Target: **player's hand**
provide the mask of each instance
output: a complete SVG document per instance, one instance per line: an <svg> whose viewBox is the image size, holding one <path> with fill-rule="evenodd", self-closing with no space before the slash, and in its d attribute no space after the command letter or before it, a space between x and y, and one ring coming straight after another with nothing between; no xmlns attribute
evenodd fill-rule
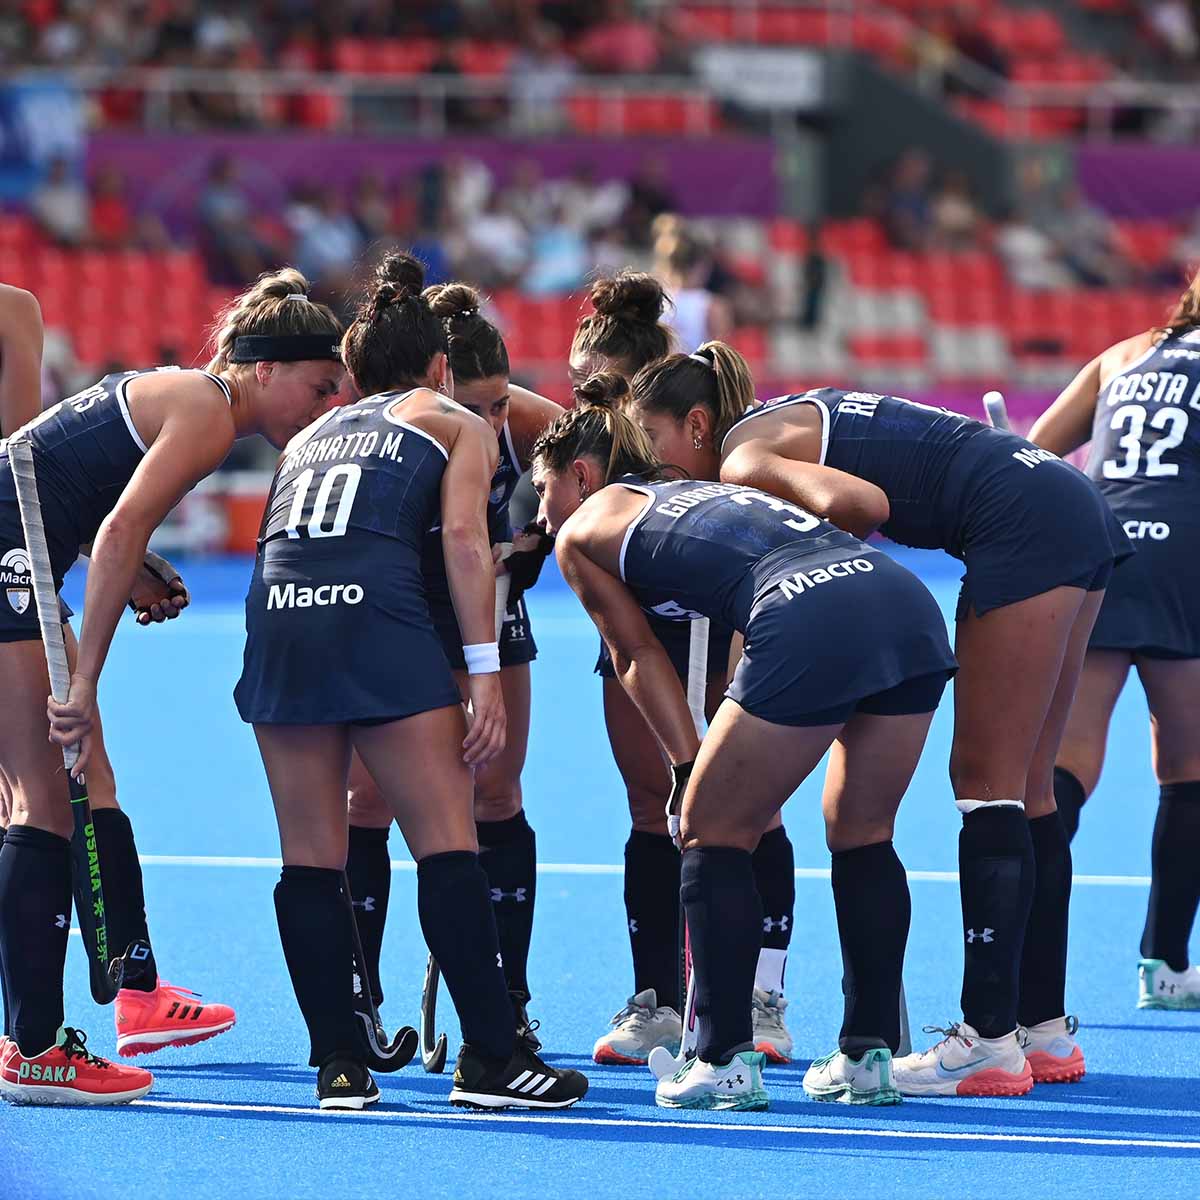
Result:
<svg viewBox="0 0 1200 1200"><path fill-rule="evenodd" d="M499 672L468 675L470 706L468 714L469 732L463 743L464 761L474 768L481 767L503 750L506 742L506 714Z"/></svg>
<svg viewBox="0 0 1200 1200"><path fill-rule="evenodd" d="M671 765L672 780L666 810L668 832L677 848L682 849L680 833L683 800L695 763L695 759L684 763Z"/></svg>
<svg viewBox="0 0 1200 1200"><path fill-rule="evenodd" d="M79 757L71 773L78 779L84 774L91 751L91 738L96 715L96 696L94 682L82 676L73 675L71 681L67 700L60 705L51 695L47 701L47 713L50 725L49 739L61 746L79 745Z"/></svg>
<svg viewBox="0 0 1200 1200"><path fill-rule="evenodd" d="M153 552L148 551L143 565L136 578L129 602L139 624L161 623L175 618L190 604L190 594L179 574L171 564Z"/></svg>

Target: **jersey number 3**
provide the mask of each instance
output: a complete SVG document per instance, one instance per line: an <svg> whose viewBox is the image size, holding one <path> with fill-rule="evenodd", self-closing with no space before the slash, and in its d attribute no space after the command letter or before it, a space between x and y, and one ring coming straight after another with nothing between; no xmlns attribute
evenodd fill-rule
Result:
<svg viewBox="0 0 1200 1200"><path fill-rule="evenodd" d="M1141 464L1142 437L1147 421L1146 409L1137 403L1120 406L1112 415L1110 427L1114 432L1128 426L1116 444L1125 451L1124 457L1108 459L1103 464L1103 474L1105 479L1127 479L1136 475ZM1145 473L1147 477L1176 476L1179 472L1179 464L1162 462L1164 453L1178 446L1184 438L1188 425L1188 414L1180 409L1160 408L1149 420L1150 428L1164 432L1145 449Z"/></svg>
<svg viewBox="0 0 1200 1200"><path fill-rule="evenodd" d="M296 477L294 494L285 529L288 539L338 537L346 533L352 508L363 471L357 463L335 465L326 473L310 499L310 490L315 474L313 469L307 468ZM328 517L333 505L332 522Z"/></svg>

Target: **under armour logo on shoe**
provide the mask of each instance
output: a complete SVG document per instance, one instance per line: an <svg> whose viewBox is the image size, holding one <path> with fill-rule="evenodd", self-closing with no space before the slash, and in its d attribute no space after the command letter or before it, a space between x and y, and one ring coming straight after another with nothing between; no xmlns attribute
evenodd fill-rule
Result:
<svg viewBox="0 0 1200 1200"><path fill-rule="evenodd" d="M778 928L781 932L787 932L789 925L789 916L785 914L777 920L770 917L764 917L763 924L763 929L764 933L769 933Z"/></svg>
<svg viewBox="0 0 1200 1200"><path fill-rule="evenodd" d="M56 914L55 921L55 927L59 929L66 928L68 924L68 917L64 914Z"/></svg>
<svg viewBox="0 0 1200 1200"><path fill-rule="evenodd" d="M366 912L375 912L375 898L372 896L368 896L360 901L353 901L353 908L360 909Z"/></svg>
<svg viewBox="0 0 1200 1200"><path fill-rule="evenodd" d="M507 899L520 903L526 902L527 898L527 889L524 887L518 887L513 891L507 892L497 888L492 888L490 892L492 903L498 903Z"/></svg>
<svg viewBox="0 0 1200 1200"><path fill-rule="evenodd" d="M721 1081L721 1086L725 1086L731 1089L736 1086L740 1085L744 1085L744 1079L740 1073L734 1077L727 1077Z"/></svg>
<svg viewBox="0 0 1200 1200"><path fill-rule="evenodd" d="M628 919L628 927L630 934L636 934L639 932L638 923L636 919Z"/></svg>
<svg viewBox="0 0 1200 1200"><path fill-rule="evenodd" d="M967 929L967 940L968 944L972 944L978 939L987 944L993 943L996 940L991 936L994 932L994 929L985 927L982 933L977 934L973 928Z"/></svg>

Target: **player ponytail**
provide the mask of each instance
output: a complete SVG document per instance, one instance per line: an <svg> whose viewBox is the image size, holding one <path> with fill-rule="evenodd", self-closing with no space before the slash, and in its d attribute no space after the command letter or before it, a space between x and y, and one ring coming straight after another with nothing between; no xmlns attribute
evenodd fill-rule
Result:
<svg viewBox="0 0 1200 1200"><path fill-rule="evenodd" d="M648 273L625 270L616 275L595 280L589 295L595 311L579 321L571 349L571 357L591 355L604 358L616 369L629 376L648 363L667 355L672 350L672 334L661 319L669 300L660 282Z"/></svg>
<svg viewBox="0 0 1200 1200"><path fill-rule="evenodd" d="M1183 333L1200 326L1200 270L1198 270L1191 280L1187 290L1182 294L1174 312L1162 330L1165 336Z"/></svg>
<svg viewBox="0 0 1200 1200"><path fill-rule="evenodd" d="M342 325L331 309L308 298L309 284L304 275L294 268L287 267L277 271L261 275L257 281L222 310L218 316L213 337L213 358L209 369L220 372L231 365L235 340L243 336L274 337L298 335L330 335L336 340L342 336Z"/></svg>
<svg viewBox="0 0 1200 1200"><path fill-rule="evenodd" d="M422 294L433 313L442 321L448 341L450 365L455 379L465 382L509 376L510 368L508 353L503 339L496 327L481 314L481 298L478 292L467 284L453 282L427 287Z"/></svg>
<svg viewBox="0 0 1200 1200"><path fill-rule="evenodd" d="M603 467L605 484L628 473L652 480L668 477L670 471L657 459L645 432L625 415L620 406L628 388L624 377L616 372L604 372L592 376L577 389L578 404L559 417L539 436L532 450L532 458L542 463L544 469L556 473L563 471L576 459L590 456Z"/></svg>
<svg viewBox="0 0 1200 1200"><path fill-rule="evenodd" d="M641 369L631 383L632 403L649 411L666 413L681 423L691 409L704 407L711 418L714 445L719 446L724 437L755 399L753 378L746 360L738 351L718 340L704 343L694 354L675 354Z"/></svg>
<svg viewBox="0 0 1200 1200"><path fill-rule="evenodd" d="M343 340L343 358L361 396L426 385L435 355L448 352L447 334L442 320L435 315L422 291L424 287L424 266L409 253L393 252L384 257L376 268L374 280Z"/></svg>

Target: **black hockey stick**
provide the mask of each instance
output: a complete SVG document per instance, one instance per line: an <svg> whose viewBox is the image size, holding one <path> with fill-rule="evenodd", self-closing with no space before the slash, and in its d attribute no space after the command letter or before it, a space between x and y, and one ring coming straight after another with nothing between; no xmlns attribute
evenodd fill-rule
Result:
<svg viewBox="0 0 1200 1200"><path fill-rule="evenodd" d="M418 1042L416 1030L409 1026L403 1026L389 1043L386 1038L372 991L372 980L369 973L354 910L353 899L347 875L342 871L342 892L349 913L354 947L354 968L359 979L355 999L356 1014L362 1022L365 1040L369 1051L367 1065L380 1073L390 1073L400 1070L415 1056Z"/></svg>
<svg viewBox="0 0 1200 1200"><path fill-rule="evenodd" d="M440 978L440 972L435 958L429 954L422 993L420 1015L420 1043L422 1062L426 1072L440 1074L445 1070L448 1046L446 1033L436 1034L436 1009Z"/></svg>

